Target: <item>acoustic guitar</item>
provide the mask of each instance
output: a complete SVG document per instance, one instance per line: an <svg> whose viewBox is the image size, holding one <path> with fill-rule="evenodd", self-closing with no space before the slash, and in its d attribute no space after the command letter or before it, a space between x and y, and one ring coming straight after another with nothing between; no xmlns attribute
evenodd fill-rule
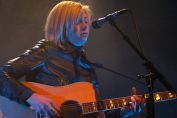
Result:
<svg viewBox="0 0 177 118"><path fill-rule="evenodd" d="M91 83L85 82L79 82L64 86L58 86L60 87L45 85L37 83L29 82L24 82L23 84L27 87L28 87L37 93L44 95L53 100L56 105L60 106L61 114L62 114L62 118L73 118L79 116L85 117L84 116L89 114L101 112L109 110L118 109L127 105L131 102L131 96L125 97L116 98L108 99L103 100L99 101L96 100L96 96L93 85ZM173 94L167 91L163 92L160 92L154 93L154 101L157 102L169 100L173 100L177 98L176 94ZM141 97L147 98L150 96L147 94L142 95L137 95Z"/></svg>

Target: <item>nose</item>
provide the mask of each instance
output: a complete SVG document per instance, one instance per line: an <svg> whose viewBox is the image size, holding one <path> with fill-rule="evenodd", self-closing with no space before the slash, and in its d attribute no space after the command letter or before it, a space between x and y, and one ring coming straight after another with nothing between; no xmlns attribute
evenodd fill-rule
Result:
<svg viewBox="0 0 177 118"><path fill-rule="evenodd" d="M84 31L87 30L88 26L86 23L82 23L81 29Z"/></svg>

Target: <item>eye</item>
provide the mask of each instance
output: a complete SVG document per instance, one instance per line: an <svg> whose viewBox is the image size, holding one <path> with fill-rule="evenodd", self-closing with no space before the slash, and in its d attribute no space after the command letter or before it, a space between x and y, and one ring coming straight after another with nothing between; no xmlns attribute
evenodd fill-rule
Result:
<svg viewBox="0 0 177 118"><path fill-rule="evenodd" d="M81 17L80 19L79 17L74 24L77 25L81 23L82 21Z"/></svg>
<svg viewBox="0 0 177 118"><path fill-rule="evenodd" d="M78 22L78 23L82 23L82 18L80 18Z"/></svg>
<svg viewBox="0 0 177 118"><path fill-rule="evenodd" d="M87 16L85 19L84 17L84 21L87 25L88 23L89 22Z"/></svg>
<svg viewBox="0 0 177 118"><path fill-rule="evenodd" d="M83 17L85 18L79 18L76 22L75 24L77 25L83 23L88 24L89 21L87 17Z"/></svg>

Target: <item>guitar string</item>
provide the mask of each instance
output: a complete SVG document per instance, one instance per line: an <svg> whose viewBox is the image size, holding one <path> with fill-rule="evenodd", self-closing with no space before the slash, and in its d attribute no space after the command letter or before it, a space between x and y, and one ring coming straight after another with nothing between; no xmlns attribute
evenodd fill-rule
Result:
<svg viewBox="0 0 177 118"><path fill-rule="evenodd" d="M130 102L131 98L131 96L128 97L124 97L111 99L103 100L95 102L84 103L83 102L82 107L83 105L87 106L88 105L92 105L94 103L94 105L97 105L101 103L99 102L106 103L110 103L111 100L114 104L115 103L118 102L116 103L124 101L122 102ZM161 92L159 92L155 93L157 94L161 94L160 96L162 99L163 95ZM74 104L67 104L65 105L61 105L64 106L69 106ZM170 97L169 96L165 96L168 97L165 99L170 99ZM175 94L173 94L174 96L174 98L176 98ZM136 95L141 97L143 96L141 95ZM76 102L75 104L77 104ZM167 91L167 93L168 93L168 92ZM165 94L166 94L166 93L165 92ZM164 98L165 98L165 97L164 96ZM172 98L173 98L173 97L172 96ZM78 105L79 105L79 104L78 103Z"/></svg>
<svg viewBox="0 0 177 118"><path fill-rule="evenodd" d="M94 102L87 103L83 103L81 106L85 107L94 106L100 106L100 102L102 102L102 106L109 105L111 104L110 101L112 101L112 104L117 104L122 105L123 107L122 102L127 102L125 103L131 102L131 98L129 97L125 97L127 98L116 98L118 99L114 98L116 99L111 99L105 100ZM68 107L73 106L74 107L76 105L81 105L76 103L74 104L66 104L61 106L64 107Z"/></svg>
<svg viewBox="0 0 177 118"><path fill-rule="evenodd" d="M103 102L103 105L104 103L110 103L110 101L113 101L114 103L117 103L121 101L121 102L123 101L123 102L129 102L130 101L130 98L122 98L121 99L119 98L119 99L102 100L102 101L97 101L97 102L89 102L89 103L83 103L82 106L84 105L84 106L87 106L87 105L93 105L93 103L94 103L94 105L99 105L100 104L100 102ZM70 106L70 105L80 105L76 103L75 104L66 104L66 105L62 105L62 106ZM124 100L124 101L123 100Z"/></svg>
<svg viewBox="0 0 177 118"><path fill-rule="evenodd" d="M105 106L110 107L111 107L111 105L110 100L104 100L105 101L100 101L105 103L102 104L101 106L99 102L86 103L85 103L81 105L76 103L77 104L71 104L63 105L61 106L65 108L70 107L76 107L80 106L87 107L95 107L93 106L97 107L98 109L99 106L103 107L107 107ZM113 103L116 108L116 104L119 104L119 106L117 108L125 106L125 105L120 104L122 103L123 102L120 103L120 99L118 100L111 100L112 101L113 101L112 105ZM129 100L125 101L122 101L127 103L130 102L130 98L126 98ZM92 104L94 103L94 105Z"/></svg>
<svg viewBox="0 0 177 118"><path fill-rule="evenodd" d="M81 105L76 103L74 104L69 104L63 105L61 106L65 108L68 107L76 107L80 106L87 107L93 107L93 106L97 107L98 109L99 106L104 107L107 105L111 105L110 101L112 101L112 104L116 105L114 106L115 108L117 103L118 104L119 102L119 106L117 108L125 106L126 105L122 105L121 103L123 99L126 100L122 102L127 102L125 103L130 102L130 98L120 98L122 99L118 98L120 99L116 99L110 100L112 99L108 100L105 100L101 101L88 103L84 103ZM103 102L102 106L101 104L100 106L100 102ZM171 98L169 97L167 96L167 98ZM176 98L175 95L174 98ZM109 107L111 106L106 106ZM94 103L94 105L92 104Z"/></svg>

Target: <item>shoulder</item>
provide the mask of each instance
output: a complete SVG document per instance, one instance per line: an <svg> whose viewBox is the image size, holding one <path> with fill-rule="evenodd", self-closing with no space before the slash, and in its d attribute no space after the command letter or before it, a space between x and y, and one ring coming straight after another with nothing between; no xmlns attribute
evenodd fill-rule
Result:
<svg viewBox="0 0 177 118"><path fill-rule="evenodd" d="M44 39L41 40L40 40L31 48L26 50L22 55L36 54L39 53L45 52L46 47L48 44L48 40Z"/></svg>
<svg viewBox="0 0 177 118"><path fill-rule="evenodd" d="M33 47L28 50L26 50L26 53L31 52L44 52L49 49L52 48L57 48L57 45L53 42L46 39L42 39L38 41Z"/></svg>

